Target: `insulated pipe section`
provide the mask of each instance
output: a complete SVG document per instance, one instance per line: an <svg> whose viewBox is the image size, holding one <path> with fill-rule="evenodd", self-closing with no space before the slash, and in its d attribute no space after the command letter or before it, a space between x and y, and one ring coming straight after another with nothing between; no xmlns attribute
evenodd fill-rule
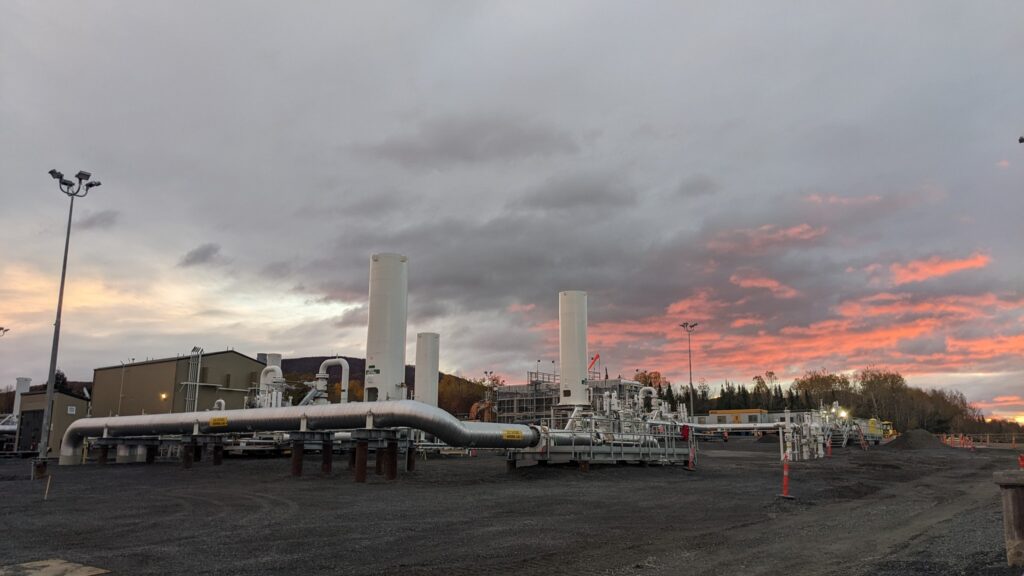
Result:
<svg viewBox="0 0 1024 576"><path fill-rule="evenodd" d="M559 293L559 351L561 368L559 405L588 405L586 382L587 376L587 293L583 291L564 291Z"/></svg>
<svg viewBox="0 0 1024 576"><path fill-rule="evenodd" d="M644 408L644 401L647 395L649 395L653 398L656 397L657 392L655 388L650 386L642 387L636 397L637 401L637 405L636 409L641 412Z"/></svg>
<svg viewBox="0 0 1024 576"><path fill-rule="evenodd" d="M338 357L325 360L319 368L319 372L316 376L317 382L317 388L320 389L322 383L322 391L326 391L327 387L328 373L329 366L341 366L342 371L341 376L341 382L340 403L346 403L348 400L348 388L350 369L349 365L346 359Z"/></svg>
<svg viewBox="0 0 1024 576"><path fill-rule="evenodd" d="M523 448L535 446L540 440L540 432L531 426L512 424L462 422L444 410L415 401L392 401L319 405L208 412L198 412L81 419L72 423L66 430L61 448L60 465L80 464L83 438L89 437L147 436L187 434L215 434L237 432L253 432L350 429L364 427L370 417L375 427L410 427L430 433L451 446L487 448Z"/></svg>
<svg viewBox="0 0 1024 576"><path fill-rule="evenodd" d="M284 380L282 369L278 366L270 365L272 366L267 366L261 371L260 380L261 390L264 385L272 383L275 378L276 380ZM274 379L269 377L274 374Z"/></svg>
<svg viewBox="0 0 1024 576"><path fill-rule="evenodd" d="M440 335L436 333L417 333L415 376L415 400L419 401L432 406L438 406L439 356L439 343Z"/></svg>

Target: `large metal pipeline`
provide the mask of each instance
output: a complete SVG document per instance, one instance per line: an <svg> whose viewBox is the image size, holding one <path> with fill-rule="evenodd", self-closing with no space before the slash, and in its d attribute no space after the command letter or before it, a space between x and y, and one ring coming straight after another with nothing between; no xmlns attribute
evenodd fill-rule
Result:
<svg viewBox="0 0 1024 576"><path fill-rule="evenodd" d="M65 432L61 448L60 465L80 464L83 439L87 437L111 437L282 431L351 429L365 427L371 419L374 427L407 427L426 431L451 446L487 448L524 448L537 445L541 436L540 430L528 425L469 422L460 421L442 409L411 400L367 402L219 411L210 411L80 419L72 423Z"/></svg>

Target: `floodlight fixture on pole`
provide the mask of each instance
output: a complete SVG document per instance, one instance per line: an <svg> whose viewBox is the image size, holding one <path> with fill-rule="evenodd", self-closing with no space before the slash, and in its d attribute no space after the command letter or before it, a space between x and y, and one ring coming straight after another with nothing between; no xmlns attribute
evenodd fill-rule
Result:
<svg viewBox="0 0 1024 576"><path fill-rule="evenodd" d="M77 185L72 181L65 178L62 172L52 168L48 174L58 182L59 189L70 198L70 203L58 297L58 300L46 389L46 398L39 444L38 464L45 470L45 464L47 456L52 415L52 409L60 331L63 300L74 202L75 198L84 198L94 188L101 185L99 181L91 181L91 173L84 171L79 171L76 176Z"/></svg>
<svg viewBox="0 0 1024 576"><path fill-rule="evenodd" d="M692 358L691 335L699 324L696 322L685 322L679 325L687 332L688 352L689 378L690 410L690 417L694 418L694 396L693 389L692 366Z"/></svg>

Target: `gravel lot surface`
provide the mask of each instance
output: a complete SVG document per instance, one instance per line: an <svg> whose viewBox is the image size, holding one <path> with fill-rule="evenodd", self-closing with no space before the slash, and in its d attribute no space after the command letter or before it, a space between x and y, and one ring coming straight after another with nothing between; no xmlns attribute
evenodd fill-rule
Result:
<svg viewBox="0 0 1024 576"><path fill-rule="evenodd" d="M487 453L475 458L430 459L390 484L371 472L368 484L354 485L342 457L335 457L335 475L320 477L318 455L308 456L305 477L289 478L287 459L227 459L220 468L206 460L187 471L174 463L53 467L50 501L42 502L44 482L27 480L28 461L0 460L0 522L5 527L0 542L0 566L53 558L104 568L116 574L512 574L682 574L965 575L1020 576L1020 571L1006 568L998 487L991 480L993 471L1016 467L1016 453L1006 450L837 450L831 459L791 464L793 501L777 499L782 475L776 446L735 437L727 443L706 443L694 473L679 467L595 466L586 474L573 467L528 467L506 475L503 457Z"/></svg>

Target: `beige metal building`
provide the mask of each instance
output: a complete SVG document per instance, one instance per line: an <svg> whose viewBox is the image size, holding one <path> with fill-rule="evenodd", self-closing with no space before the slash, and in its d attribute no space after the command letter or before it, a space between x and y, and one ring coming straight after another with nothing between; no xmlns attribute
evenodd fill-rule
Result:
<svg viewBox="0 0 1024 576"><path fill-rule="evenodd" d="M44 408L46 404L46 391L42 390L22 393L20 403L17 447L19 451L37 451L41 435ZM56 390L54 392L49 442L51 456L58 454L64 433L69 425L76 420L88 416L89 401L84 397Z"/></svg>
<svg viewBox="0 0 1024 576"><path fill-rule="evenodd" d="M98 368L94 370L92 401L93 416L131 415L189 411L192 407L187 405L190 355ZM216 400L223 399L226 409L244 409L246 396L258 382L264 363L233 350L205 354L201 355L196 399L192 402L198 410L212 409Z"/></svg>

